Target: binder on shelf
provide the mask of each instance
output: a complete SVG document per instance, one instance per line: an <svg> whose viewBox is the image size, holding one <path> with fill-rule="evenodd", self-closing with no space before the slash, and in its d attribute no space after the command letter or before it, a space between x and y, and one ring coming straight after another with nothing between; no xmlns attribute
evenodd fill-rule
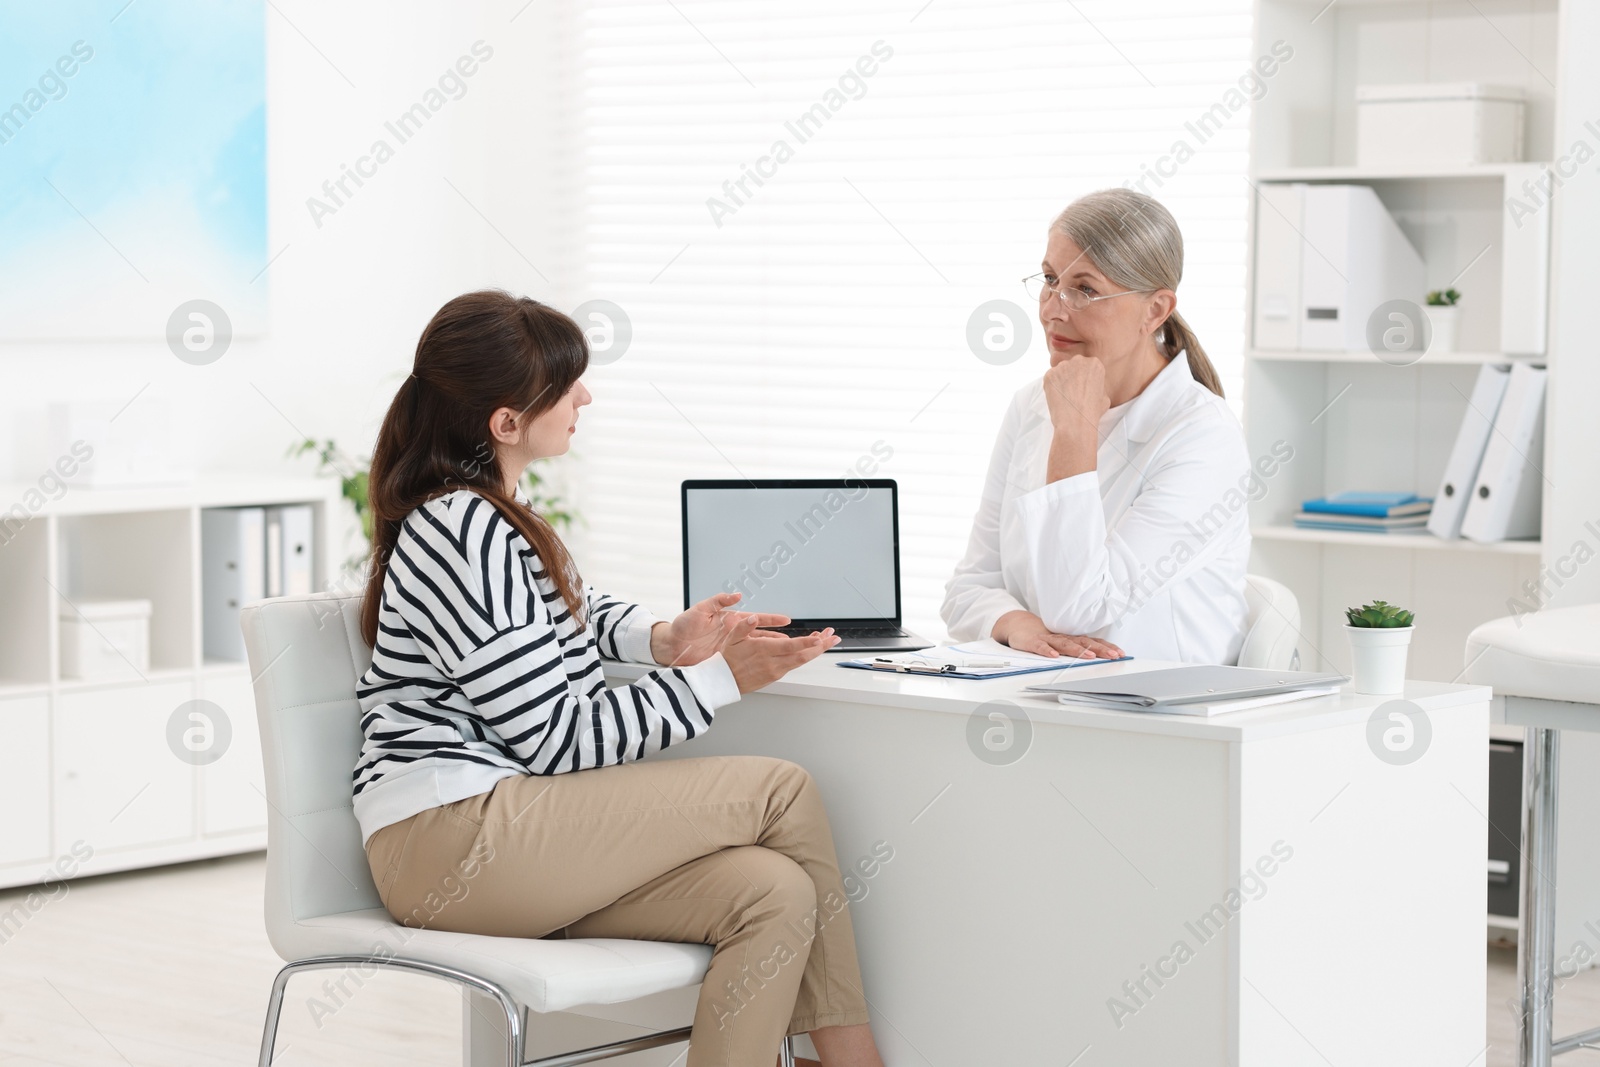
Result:
<svg viewBox="0 0 1600 1067"><path fill-rule="evenodd" d="M310 504L274 506L266 509L267 551L267 582L265 595L271 597L307 594L313 592L313 510Z"/></svg>
<svg viewBox="0 0 1600 1067"><path fill-rule="evenodd" d="M1545 353L1550 261L1551 210L1536 210L1531 215L1513 208L1514 199L1508 195L1502 219L1501 239L1500 348L1504 353L1541 355ZM1525 188L1527 182L1548 181L1545 164L1528 163L1506 169L1504 181L1505 190Z"/></svg>
<svg viewBox="0 0 1600 1067"><path fill-rule="evenodd" d="M264 558L265 575L263 597L281 596L283 577L282 534L281 521L274 508L264 508Z"/></svg>
<svg viewBox="0 0 1600 1067"><path fill-rule="evenodd" d="M204 656L208 659L246 661L246 655L240 621L240 608L246 603L266 597L265 509L261 507L237 507L233 508L204 508L201 512L202 600L202 640Z"/></svg>
<svg viewBox="0 0 1600 1067"><path fill-rule="evenodd" d="M1547 370L1520 362L1511 368L1503 397L1490 432L1461 527L1462 536L1480 542L1536 537L1540 532L1543 474L1542 450L1544 398Z"/></svg>
<svg viewBox="0 0 1600 1067"><path fill-rule="evenodd" d="M1368 319L1384 302L1401 298L1421 304L1425 287L1425 269L1422 259L1371 186L1314 184L1261 184L1256 216L1256 257L1253 343L1258 349L1361 350L1368 347Z"/></svg>
<svg viewBox="0 0 1600 1067"><path fill-rule="evenodd" d="M1510 367L1485 364L1480 369L1442 479L1428 524L1429 531L1439 538L1450 540L1460 538L1470 492L1476 482L1483 455L1511 373Z"/></svg>
<svg viewBox="0 0 1600 1067"><path fill-rule="evenodd" d="M1302 239L1298 231L1303 221L1303 184L1259 184L1256 227L1256 260L1253 342L1256 348L1291 350L1299 348L1299 305Z"/></svg>

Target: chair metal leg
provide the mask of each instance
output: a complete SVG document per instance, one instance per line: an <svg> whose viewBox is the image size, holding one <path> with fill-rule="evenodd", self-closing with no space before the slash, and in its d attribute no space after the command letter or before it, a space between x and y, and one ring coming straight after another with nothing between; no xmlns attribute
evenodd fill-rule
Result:
<svg viewBox="0 0 1600 1067"><path fill-rule="evenodd" d="M451 980L489 995L499 1003L505 1016L507 1042L506 1057L507 1067L523 1067L525 1042L520 1007L504 989L477 976L449 967L422 961L383 956L327 956L291 962L281 969L274 981L264 1028L259 1067L271 1067L274 1043L283 999L289 979L298 972L322 969L337 969L352 966L385 967L416 972Z"/></svg>
<svg viewBox="0 0 1600 1067"><path fill-rule="evenodd" d="M783 1039L780 1049L780 1067L795 1067L795 1059L793 1049L793 1040L791 1036L786 1035Z"/></svg>
<svg viewBox="0 0 1600 1067"><path fill-rule="evenodd" d="M461 1067L505 1067L512 1057L507 1044L510 1037L506 1015L495 998L475 988L463 987L462 1050ZM526 1012L520 1016L526 1029Z"/></svg>
<svg viewBox="0 0 1600 1067"><path fill-rule="evenodd" d="M258 1063L258 1067L271 1067L277 1030L283 1001L288 981L294 972L293 964L281 969L275 977L269 999Z"/></svg>
<svg viewBox="0 0 1600 1067"><path fill-rule="evenodd" d="M1553 981L1556 869L1556 843L1559 755L1559 730L1543 727L1528 727L1524 744L1523 819L1523 858L1520 891L1521 928L1518 943L1518 979L1521 1001L1518 1067L1551 1067L1553 1052Z"/></svg>

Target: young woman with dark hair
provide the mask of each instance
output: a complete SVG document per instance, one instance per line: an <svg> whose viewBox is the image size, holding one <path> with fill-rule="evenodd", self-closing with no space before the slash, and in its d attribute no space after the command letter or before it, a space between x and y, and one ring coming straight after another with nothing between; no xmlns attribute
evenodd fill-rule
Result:
<svg viewBox="0 0 1600 1067"><path fill-rule="evenodd" d="M512 937L605 937L703 943L715 946L695 1017L687 1067L749 1067L773 1062L782 1035L809 1031L825 1067L882 1067L869 1027L850 919L825 809L812 778L793 762L760 757L643 760L647 755L710 729L716 711L838 643L830 630L792 639L761 628L788 623L782 616L736 612L737 593L708 598L668 622L586 585L554 529L532 510L518 483L529 462L565 452L589 394L580 380L589 359L582 331L569 317L528 298L484 290L448 301L421 333L412 373L401 386L380 428L369 477L375 539L361 626L374 658L359 686L364 744L354 775L355 807L379 894L390 913L412 926ZM632 685L606 688L600 656L658 665Z"/></svg>

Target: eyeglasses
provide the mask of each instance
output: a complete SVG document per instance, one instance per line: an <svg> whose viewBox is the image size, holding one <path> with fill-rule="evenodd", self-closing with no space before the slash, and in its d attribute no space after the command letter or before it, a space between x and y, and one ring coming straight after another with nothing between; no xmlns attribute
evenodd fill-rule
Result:
<svg viewBox="0 0 1600 1067"><path fill-rule="evenodd" d="M1070 311L1082 311L1092 303L1131 294L1157 292L1157 289L1131 290L1095 296L1091 296L1076 287L1063 290L1057 285L1053 286L1047 283L1045 274L1041 273L1022 279L1022 283L1029 294L1039 300L1044 300L1048 294L1054 293Z"/></svg>

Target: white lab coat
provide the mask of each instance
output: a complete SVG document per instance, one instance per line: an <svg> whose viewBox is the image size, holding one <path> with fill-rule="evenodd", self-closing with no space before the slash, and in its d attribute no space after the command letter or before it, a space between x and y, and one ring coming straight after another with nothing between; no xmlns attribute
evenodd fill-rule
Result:
<svg viewBox="0 0 1600 1067"><path fill-rule="evenodd" d="M1252 470L1241 428L1225 402L1192 378L1186 354L1173 359L1137 397L1108 411L1100 421L1097 469L1046 485L1047 460L1053 429L1040 380L1018 391L1003 420L967 551L948 584L941 613L955 641L988 637L999 616L1019 608L1037 614L1053 632L1103 638L1137 658L1219 664L1235 664L1246 632L1245 578L1250 546L1246 500L1265 486Z"/></svg>

